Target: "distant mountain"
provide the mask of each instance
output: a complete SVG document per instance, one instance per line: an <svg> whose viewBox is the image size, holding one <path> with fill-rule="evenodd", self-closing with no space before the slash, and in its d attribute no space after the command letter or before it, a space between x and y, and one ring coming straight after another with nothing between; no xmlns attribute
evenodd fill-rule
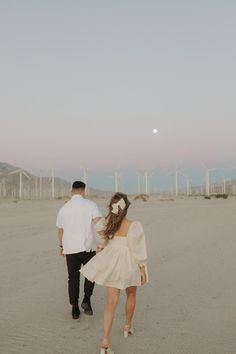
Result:
<svg viewBox="0 0 236 354"><path fill-rule="evenodd" d="M14 171L15 170L19 168L17 167L4 162L0 162L0 174L7 174Z"/></svg>
<svg viewBox="0 0 236 354"><path fill-rule="evenodd" d="M55 198L62 198L68 196L70 196L71 186L70 182L58 177L54 177L53 182L51 176L35 176L30 173L24 169L19 167L14 166L4 162L0 162L0 197L6 198L10 197L31 199L38 198L49 199L54 195ZM111 192L102 191L97 189L91 188L89 185L89 194L91 197L95 196L102 197L106 197L110 196ZM15 173L11 173L15 171Z"/></svg>

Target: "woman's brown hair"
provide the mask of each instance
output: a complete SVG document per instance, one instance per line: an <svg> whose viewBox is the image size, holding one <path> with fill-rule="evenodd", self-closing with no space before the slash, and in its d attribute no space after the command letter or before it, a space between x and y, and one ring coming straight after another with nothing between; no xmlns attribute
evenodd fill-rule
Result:
<svg viewBox="0 0 236 354"><path fill-rule="evenodd" d="M105 216L106 222L106 227L104 231L103 232L105 238L107 239L111 239L115 236L114 235L119 229L123 220L127 213L130 203L126 194L118 192L113 195L108 206L108 213L106 217ZM115 204L122 200L123 198L124 204L123 202L124 206L123 210L118 204L117 209L117 213L114 213L114 204Z"/></svg>

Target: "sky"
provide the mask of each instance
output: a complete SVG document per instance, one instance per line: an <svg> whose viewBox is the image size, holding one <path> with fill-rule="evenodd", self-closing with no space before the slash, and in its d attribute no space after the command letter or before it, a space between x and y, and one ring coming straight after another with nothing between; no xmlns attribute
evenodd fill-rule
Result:
<svg viewBox="0 0 236 354"><path fill-rule="evenodd" d="M236 166L236 113L235 97L236 87L236 45L236 2L232 0L195 0L121 0L117 1L107 0L36 0L0 0L0 31L1 35L0 58L1 69L0 92L0 161L16 165L36 174L43 170L46 175L53 167L56 175L71 180L81 178L83 169L88 167L90 184L97 188L110 189L114 186L113 170L121 170L121 186L125 192L137 189L137 171L153 171L152 183L157 190L171 186L173 179L168 173L174 171L176 164L180 170L190 175L193 184L203 183L204 169L202 163L209 168L218 168L211 178L220 180L222 171L229 177L235 178L236 172L231 166ZM151 133L154 128L158 130L157 134Z"/></svg>

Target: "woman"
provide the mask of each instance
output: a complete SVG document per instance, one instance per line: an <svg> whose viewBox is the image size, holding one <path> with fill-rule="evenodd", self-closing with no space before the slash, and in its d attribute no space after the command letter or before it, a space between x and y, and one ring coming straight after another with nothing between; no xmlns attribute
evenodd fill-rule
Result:
<svg viewBox="0 0 236 354"><path fill-rule="evenodd" d="M145 237L141 223L137 221L131 221L126 216L130 203L126 195L122 193L116 193L111 199L109 206L108 215L100 220L95 226L98 240L97 253L86 265L82 267L81 272L86 278L100 285L106 286L107 290L107 297L104 310L103 329L103 339L100 354L113 354L110 348L110 332L113 320L115 308L118 301L120 290L126 290L127 299L126 300L126 320L124 328L124 337L128 337L129 334L133 334L132 320L134 313L136 302L136 287L145 284L148 278L146 263L147 257Z"/></svg>

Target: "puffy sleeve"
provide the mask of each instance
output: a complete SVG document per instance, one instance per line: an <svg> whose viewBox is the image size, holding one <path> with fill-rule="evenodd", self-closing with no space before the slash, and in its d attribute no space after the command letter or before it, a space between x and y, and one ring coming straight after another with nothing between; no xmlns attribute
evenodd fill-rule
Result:
<svg viewBox="0 0 236 354"><path fill-rule="evenodd" d="M106 240L102 234L102 232L105 228L106 224L105 218L101 218L94 226L95 232L96 243L98 247L104 248L105 247L107 243L107 238Z"/></svg>
<svg viewBox="0 0 236 354"><path fill-rule="evenodd" d="M147 258L146 239L145 234L142 226L140 222L136 221L131 225L131 229L128 234L128 238L129 246L136 262L139 266L143 266L147 267Z"/></svg>

